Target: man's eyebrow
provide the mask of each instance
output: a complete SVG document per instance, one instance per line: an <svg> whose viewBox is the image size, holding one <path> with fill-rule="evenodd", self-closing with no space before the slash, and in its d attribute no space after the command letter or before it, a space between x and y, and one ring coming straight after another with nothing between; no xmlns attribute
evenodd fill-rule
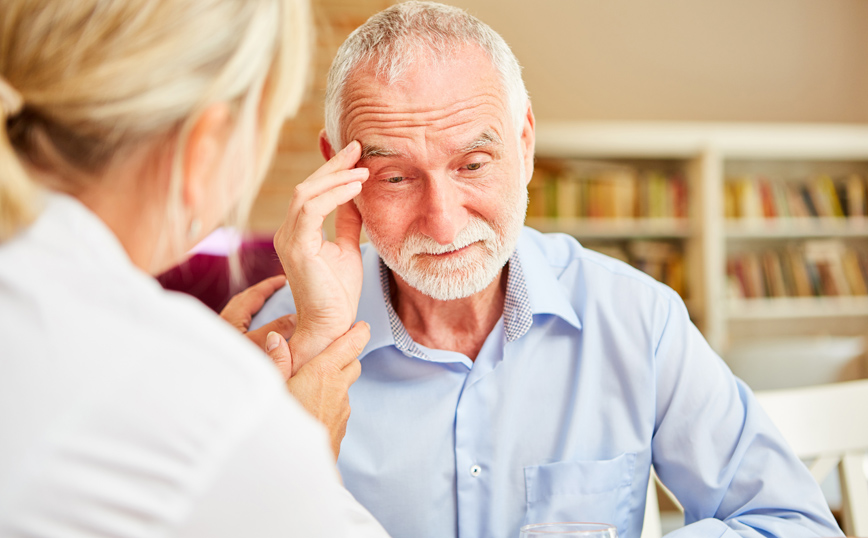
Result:
<svg viewBox="0 0 868 538"><path fill-rule="evenodd" d="M503 146L502 140L500 138L492 129L486 129L476 138L468 144L458 149L458 153L469 153L484 147L494 146L498 149Z"/></svg>
<svg viewBox="0 0 868 538"><path fill-rule="evenodd" d="M404 155L399 151L369 144L362 144L362 148L360 160L362 160L374 157L398 157Z"/></svg>

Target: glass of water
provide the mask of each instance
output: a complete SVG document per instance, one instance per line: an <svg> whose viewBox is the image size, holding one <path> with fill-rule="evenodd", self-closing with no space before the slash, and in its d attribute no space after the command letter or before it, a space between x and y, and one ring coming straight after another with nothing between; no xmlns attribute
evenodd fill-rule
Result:
<svg viewBox="0 0 868 538"><path fill-rule="evenodd" d="M554 523L544 523L528 525L521 527L519 538L553 538L557 537L568 538L617 538L617 532L615 527L611 525L598 523L566 522L558 522Z"/></svg>

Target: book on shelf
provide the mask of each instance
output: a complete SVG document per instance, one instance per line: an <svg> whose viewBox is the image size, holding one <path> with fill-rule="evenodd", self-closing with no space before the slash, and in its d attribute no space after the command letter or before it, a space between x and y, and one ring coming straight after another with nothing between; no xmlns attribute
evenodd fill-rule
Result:
<svg viewBox="0 0 868 538"><path fill-rule="evenodd" d="M814 288L807 268L802 257L797 248L792 247L787 249L786 253L782 255L787 272L790 277L789 294L798 297L806 297L814 295Z"/></svg>
<svg viewBox="0 0 868 538"><path fill-rule="evenodd" d="M659 281L669 286L684 298L686 293L685 280L684 257L679 244L662 241L631 240L621 244L615 243L602 243L586 244L585 247L625 262L642 271Z"/></svg>
<svg viewBox="0 0 868 538"><path fill-rule="evenodd" d="M787 285L786 285L781 257L776 255L772 252L767 251L762 255L763 269L767 276L768 288L767 292L770 297L787 297Z"/></svg>
<svg viewBox="0 0 868 538"><path fill-rule="evenodd" d="M847 209L846 214L851 217L860 216L866 216L866 188L865 183L859 175L851 174L846 181L843 192Z"/></svg>
<svg viewBox="0 0 868 538"><path fill-rule="evenodd" d="M770 249L762 251L751 251L732 254L727 258L727 276L730 283L727 288L732 297L749 299L760 298L826 296L868 296L868 250L851 246L839 240L825 240L812 240L789 245L782 249Z"/></svg>
<svg viewBox="0 0 868 538"><path fill-rule="evenodd" d="M853 295L868 295L868 283L865 279L865 275L859 261L858 255L855 251L848 249L843 254L841 262L848 286ZM868 265L864 269L868 272Z"/></svg>
<svg viewBox="0 0 868 538"><path fill-rule="evenodd" d="M853 174L846 177L834 179L828 175L820 175L805 181L795 181L752 176L728 178L724 186L724 205L725 217L729 219L741 219L832 218L866 218L866 180L859 175Z"/></svg>
<svg viewBox="0 0 868 538"><path fill-rule="evenodd" d="M562 160L538 163L529 186L529 200L528 216L535 217L593 219L670 219L687 218L687 191L685 179L679 175L653 170L642 170L620 164Z"/></svg>

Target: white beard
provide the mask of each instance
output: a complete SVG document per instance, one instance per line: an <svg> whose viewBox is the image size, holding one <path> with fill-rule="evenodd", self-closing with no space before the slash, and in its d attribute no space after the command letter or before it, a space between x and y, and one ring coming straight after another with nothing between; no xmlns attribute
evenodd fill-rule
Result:
<svg viewBox="0 0 868 538"><path fill-rule="evenodd" d="M387 266L413 288L430 297L443 301L465 298L483 290L491 284L508 261L515 248L522 229L527 207L527 188L520 188L520 193L514 203L507 205L504 218L498 222L490 223L476 216L471 216L468 225L460 231L453 242L447 245L441 245L429 237L422 234L414 233L405 238L399 246L385 245L378 231L366 227L367 235ZM433 255L452 252L469 246L468 251L442 259Z"/></svg>

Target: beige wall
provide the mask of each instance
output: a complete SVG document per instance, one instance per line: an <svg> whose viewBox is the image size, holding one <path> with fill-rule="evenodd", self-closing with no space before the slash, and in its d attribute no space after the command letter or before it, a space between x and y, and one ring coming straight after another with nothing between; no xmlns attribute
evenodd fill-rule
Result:
<svg viewBox="0 0 868 538"><path fill-rule="evenodd" d="M538 119L817 122L868 122L868 0L451 0L493 26L509 42L525 69L525 75Z"/></svg>
<svg viewBox="0 0 868 538"><path fill-rule="evenodd" d="M450 0L484 20L505 37L524 66L525 77L538 119L812 122L868 122L868 0ZM374 13L393 3L389 0L313 0L318 18L318 44L311 96L296 120L287 124L276 161L250 218L253 231L272 233L282 221L293 187L323 163L317 148L317 134L322 126L322 98L327 68L336 49L349 32Z"/></svg>

